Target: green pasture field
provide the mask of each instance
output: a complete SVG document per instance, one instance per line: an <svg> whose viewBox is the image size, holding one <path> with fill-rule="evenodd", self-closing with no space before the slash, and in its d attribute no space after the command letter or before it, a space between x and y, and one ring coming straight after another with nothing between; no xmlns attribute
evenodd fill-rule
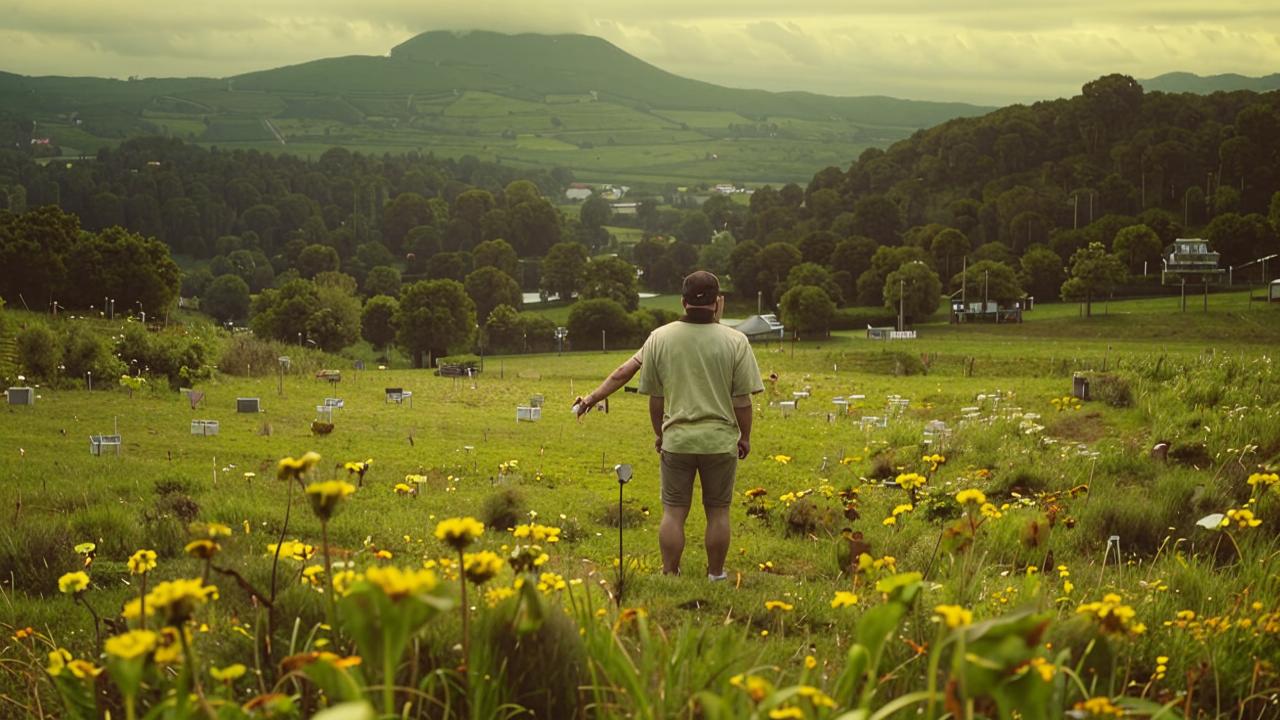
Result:
<svg viewBox="0 0 1280 720"><path fill-rule="evenodd" d="M886 651L900 668L887 687L921 689L923 669L908 645L931 642L933 606L954 602L985 620L1019 608L1046 611L1055 618L1048 640L1078 657L1092 635L1074 609L1109 592L1120 593L1149 630L1111 646L1127 670L1106 671L1095 694L1120 693L1129 677L1145 683L1157 656L1170 656L1168 676L1177 679L1209 655L1231 699L1248 695L1250 667L1277 647L1277 635L1256 631L1206 646L1166 624L1180 611L1261 622L1261 610L1280 611L1276 526L1280 524L1280 497L1263 497L1255 506L1262 528L1234 531L1237 557L1195 520L1246 502L1249 472L1280 463L1280 383L1271 361L1280 330L1280 307L1248 307L1235 296L1215 296L1202 323L1168 309L1165 299L1111 303L1106 317L1074 318L1074 306L1041 306L1021 326L922 325L916 341L878 342L848 331L822 341L755 346L760 371L780 377L755 399L751 455L739 464L737 490L765 489L758 517L741 498L733 507L727 583L706 582L701 510L691 512L682 577L660 575L658 467L644 396L619 392L608 412L573 418L569 406L633 351L487 357L477 379L437 377L423 370L345 370L337 386L311 378L314 368L254 379L221 375L196 386L206 397L194 411L182 394L155 385L131 397L122 390L39 389L36 404L0 412L0 456L5 457L0 532L0 627L33 626L79 654L94 645L87 613L56 589L57 577L81 563L71 546L88 540L97 544L88 600L109 617L135 592L123 562L139 547L158 550L160 579L198 575L201 564L182 555L188 520L224 523L233 529L218 562L237 567L251 583L266 583L271 562L265 547L280 537L290 489L274 478L277 459L313 450L322 455L317 478L344 477L341 463L372 458L372 469L329 527L330 543L358 567L372 566L379 549L392 553L391 564L419 566L450 554L431 534L441 518L481 514L490 497L512 489L521 496L520 516L565 529L545 569L582 582L605 598L613 589L618 545L616 463L634 466L634 480L624 488L626 606L641 607L661 627L714 629L741 637L744 656L730 672L757 671L794 682L812 654L830 678L842 669L854 622L879 600L868 579L841 574L834 557L841 526L862 531L873 557L892 556L897 570L929 573L917 608ZM201 616L210 628L200 643L211 662L243 661L251 643L231 630L251 616L246 596L229 578L215 577L223 597ZM981 489L1004 516L983 523L970 552L939 550L941 531L962 516L951 495L967 486ZM282 603L303 617L303 632L321 617L321 597L298 581L303 564L288 562ZM1050 401L1070 393L1073 371L1094 372L1095 400L1060 412ZM912 510L884 523L909 496L887 479L904 472L924 472L929 482ZM320 525L297 497L285 537L320 544ZM323 398L342 397L332 434L315 437L309 427ZM120 455L90 456L88 436L118 429L124 442ZM926 422L942 420L953 434L931 446L922 445ZM516 422L516 408L544 395L541 421ZM1031 544L1026 533L1051 506L1059 521ZM490 528L478 546L500 552L511 539L501 528ZM1162 464L1147 453L1157 439L1186 454ZM426 476L416 498L392 492L409 474ZM219 420L218 436L192 436L192 419ZM837 590L857 591L859 605L835 610L830 602ZM261 398L261 414L236 414L237 397ZM412 405L385 402L389 386L413 391ZM920 457L933 451L946 456L935 472ZM1107 537L1119 535L1123 562L1116 563ZM768 613L765 601L784 600L793 610ZM843 490L855 499L856 517L844 514ZM889 412L892 395L910 400L905 410ZM806 391L792 412L776 404ZM832 398L858 395L846 413ZM670 309L674 295L645 301Z"/></svg>

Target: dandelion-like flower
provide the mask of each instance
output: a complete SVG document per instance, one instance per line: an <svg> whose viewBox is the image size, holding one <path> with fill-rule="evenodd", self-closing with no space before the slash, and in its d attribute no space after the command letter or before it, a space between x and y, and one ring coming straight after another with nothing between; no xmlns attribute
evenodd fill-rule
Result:
<svg viewBox="0 0 1280 720"><path fill-rule="evenodd" d="M560 574L549 572L540 573L537 586L538 590L546 594L559 590L563 590L567 588L567 583Z"/></svg>
<svg viewBox="0 0 1280 720"><path fill-rule="evenodd" d="M140 549L131 556L127 562L130 574L137 575L141 575L146 573L155 568L157 564L157 555L154 550L144 549Z"/></svg>
<svg viewBox="0 0 1280 720"><path fill-rule="evenodd" d="M396 601L412 595L416 595L428 592L434 589L437 584L437 579L434 573L427 569L404 570L394 566L386 567L371 567L364 573L367 581L377 587L389 598Z"/></svg>
<svg viewBox="0 0 1280 720"><path fill-rule="evenodd" d="M247 669L243 664L236 663L223 668L210 668L210 675L216 680L223 682L230 683L246 675Z"/></svg>
<svg viewBox="0 0 1280 720"><path fill-rule="evenodd" d="M58 583L59 591L64 594L78 595L86 590L90 583L90 579L88 575L82 571L75 571L63 575L59 578Z"/></svg>
<svg viewBox="0 0 1280 720"><path fill-rule="evenodd" d="M527 540L534 543L542 543L553 544L559 542L561 529L551 526L532 523L517 526L512 529L513 538Z"/></svg>
<svg viewBox="0 0 1280 720"><path fill-rule="evenodd" d="M752 701L758 703L765 699L772 691L772 685L764 678L757 675L745 675L739 674L730 677L730 684L745 691Z"/></svg>
<svg viewBox="0 0 1280 720"><path fill-rule="evenodd" d="M1144 633L1146 629L1145 625L1135 621L1136 613L1131 606L1124 604L1121 596L1114 593L1107 593L1102 600L1083 604L1077 608L1077 613L1089 616L1096 622L1104 633L1115 634L1129 634L1136 635Z"/></svg>
<svg viewBox="0 0 1280 720"><path fill-rule="evenodd" d="M355 485L338 479L308 484L306 493L310 501L314 513L321 521L328 521L333 515L342 500L356 491Z"/></svg>
<svg viewBox="0 0 1280 720"><path fill-rule="evenodd" d="M859 600L858 596L852 592L846 591L836 591L833 598L830 603L831 607L834 609L856 606Z"/></svg>
<svg viewBox="0 0 1280 720"><path fill-rule="evenodd" d="M168 625L176 627L181 625L190 618L197 608L218 596L217 586L206 585L202 579L196 578L162 582L147 594L147 613L153 612L164 615ZM124 616L129 619L131 605L133 610L132 614L135 618L139 613L135 600L126 605Z"/></svg>
<svg viewBox="0 0 1280 720"><path fill-rule="evenodd" d="M78 679L87 679L94 678L102 672L102 668L95 666L92 662L81 659L76 659L64 648L58 648L48 654L49 663L45 671L51 676L58 677L64 672L68 672Z"/></svg>
<svg viewBox="0 0 1280 720"><path fill-rule="evenodd" d="M780 464L787 464L792 460L791 456L780 454L778 455L771 456L771 459Z"/></svg>
<svg viewBox="0 0 1280 720"><path fill-rule="evenodd" d="M485 601L488 607L492 608L495 607L504 600L515 595L515 589L507 585L502 587L494 587L485 592Z"/></svg>
<svg viewBox="0 0 1280 720"><path fill-rule="evenodd" d="M1003 514L1000 509L990 502L986 502L981 505L979 512L983 517L991 519L997 519L1003 516Z"/></svg>
<svg viewBox="0 0 1280 720"><path fill-rule="evenodd" d="M154 651L158 645L159 637L157 633L147 630L131 630L122 634L107 639L104 644L104 650L110 656L126 660L130 660L147 655Z"/></svg>
<svg viewBox="0 0 1280 720"><path fill-rule="evenodd" d="M954 496L957 503L963 506L973 505L974 506L981 506L987 502L985 494L980 490L973 488L969 488L960 491Z"/></svg>
<svg viewBox="0 0 1280 720"><path fill-rule="evenodd" d="M461 551L473 543L484 531L484 525L473 517L463 517L443 520L438 523L434 533L435 537L457 550Z"/></svg>
<svg viewBox="0 0 1280 720"><path fill-rule="evenodd" d="M959 628L971 624L973 619L973 615L971 611L957 605L940 604L935 607L935 611L934 620L945 623L948 628L953 629Z"/></svg>
<svg viewBox="0 0 1280 720"><path fill-rule="evenodd" d="M210 539L198 539L188 543L184 548L184 552L189 555L201 559L208 560L214 557L220 551L221 547L218 543Z"/></svg>
<svg viewBox="0 0 1280 720"><path fill-rule="evenodd" d="M766 610L771 611L791 612L794 608L794 605L780 600L768 600L770 601L765 601L764 606Z"/></svg>
<svg viewBox="0 0 1280 720"><path fill-rule="evenodd" d="M1123 709L1112 703L1110 699L1104 696L1098 696L1078 702L1074 705L1074 709L1082 711L1089 717L1122 717L1124 713Z"/></svg>
<svg viewBox="0 0 1280 720"><path fill-rule="evenodd" d="M319 454L314 452L308 452L299 458L287 457L280 460L277 469L277 475L279 479L284 480L300 478L314 468L321 458Z"/></svg>
<svg viewBox="0 0 1280 720"><path fill-rule="evenodd" d="M465 553L463 559L463 573L466 578L476 585L481 585L495 577L502 568L503 560L495 553L488 550L476 553Z"/></svg>
<svg viewBox="0 0 1280 720"><path fill-rule="evenodd" d="M1269 473L1254 473L1250 475L1247 481L1250 486L1268 488L1280 488L1280 474L1273 472Z"/></svg>

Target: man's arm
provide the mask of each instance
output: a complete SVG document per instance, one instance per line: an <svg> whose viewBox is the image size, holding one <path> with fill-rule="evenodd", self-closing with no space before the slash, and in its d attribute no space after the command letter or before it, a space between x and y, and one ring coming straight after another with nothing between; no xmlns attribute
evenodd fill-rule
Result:
<svg viewBox="0 0 1280 720"><path fill-rule="evenodd" d="M656 451L661 452L662 437L662 428L664 416L664 396L659 396L651 395L649 399L649 411L652 427L655 434L655 447Z"/></svg>
<svg viewBox="0 0 1280 720"><path fill-rule="evenodd" d="M594 390L590 392L587 396L578 398L574 403L579 416L586 413L596 404L618 390L634 377L641 367L641 363L636 356L632 356L615 370Z"/></svg>
<svg viewBox="0 0 1280 720"><path fill-rule="evenodd" d="M739 459L745 459L750 453L750 439L752 428L752 402L750 394L732 397L735 417L740 431L740 436L737 447Z"/></svg>

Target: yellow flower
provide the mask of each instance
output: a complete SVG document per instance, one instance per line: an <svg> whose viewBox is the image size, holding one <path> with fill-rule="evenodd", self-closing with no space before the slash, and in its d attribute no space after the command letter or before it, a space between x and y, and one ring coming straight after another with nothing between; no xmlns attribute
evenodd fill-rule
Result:
<svg viewBox="0 0 1280 720"><path fill-rule="evenodd" d="M981 506L987 502L985 494L978 489L970 488L958 492L955 496L956 502L961 505L970 505Z"/></svg>
<svg viewBox="0 0 1280 720"><path fill-rule="evenodd" d="M322 565L311 565L303 569L301 583L310 585L317 588L322 587L321 577L325 571Z"/></svg>
<svg viewBox="0 0 1280 720"><path fill-rule="evenodd" d="M891 514L895 517L901 514L913 511L914 507L912 504L899 504L894 507Z"/></svg>
<svg viewBox="0 0 1280 720"><path fill-rule="evenodd" d="M1247 509L1231 509L1226 513L1226 517L1222 520L1221 527L1228 527L1234 524L1237 528L1242 529L1256 527L1261 524L1261 520L1256 518L1251 510Z"/></svg>
<svg viewBox="0 0 1280 720"><path fill-rule="evenodd" d="M465 553L463 559L463 572L466 578L477 585L481 585L496 576L503 566L503 560L495 553L488 550L476 553Z"/></svg>
<svg viewBox="0 0 1280 720"><path fill-rule="evenodd" d="M812 655L806 655L804 662L805 668L811 670L815 668L818 664L816 658Z"/></svg>
<svg viewBox="0 0 1280 720"><path fill-rule="evenodd" d="M435 588L437 584L437 579L434 573L429 570L422 569L416 570L403 570L393 565L388 567L370 567L365 574L365 578L372 584L377 587L392 600L398 600L411 595L416 595L428 592Z"/></svg>
<svg viewBox="0 0 1280 720"><path fill-rule="evenodd" d="M406 483L396 483L393 488L394 493L407 495L414 494L415 489Z"/></svg>
<svg viewBox="0 0 1280 720"><path fill-rule="evenodd" d="M1116 717L1122 717L1124 713L1122 709L1113 704L1108 697L1099 696L1078 702L1074 705L1074 709L1084 711L1088 716L1099 717L1113 716Z"/></svg>
<svg viewBox="0 0 1280 720"><path fill-rule="evenodd" d="M355 485L338 479L320 482L313 482L307 486L306 493L311 503L313 511L319 519L326 521L332 517L342 499L350 495L356 491Z"/></svg>
<svg viewBox="0 0 1280 720"><path fill-rule="evenodd" d="M310 559L315 551L315 547L296 540L287 540L282 544L271 543L267 545L267 555L275 555L278 547L280 557L297 561L304 561Z"/></svg>
<svg viewBox="0 0 1280 720"><path fill-rule="evenodd" d="M196 608L204 604L210 599L215 599L219 596L216 586L206 585L201 578L194 578L162 582L147 594L147 610L165 614L168 624L174 626L180 625L192 616ZM125 617L129 618L130 607L126 606ZM134 617L138 609L134 608Z"/></svg>
<svg viewBox="0 0 1280 720"><path fill-rule="evenodd" d="M764 603L765 610L772 611L777 610L783 612L790 612L794 609L793 605L784 601L776 600L769 600Z"/></svg>
<svg viewBox="0 0 1280 720"><path fill-rule="evenodd" d="M754 499L763 496L767 494L767 489L760 487L755 487L744 491L743 495L748 499Z"/></svg>
<svg viewBox="0 0 1280 720"><path fill-rule="evenodd" d="M958 605L952 605L943 604L935 606L935 621L944 621L948 628L954 629L972 624L973 616L972 612Z"/></svg>
<svg viewBox="0 0 1280 720"><path fill-rule="evenodd" d="M857 595L848 591L836 591L834 596L830 603L833 609L856 606L859 600Z"/></svg>
<svg viewBox="0 0 1280 720"><path fill-rule="evenodd" d="M48 654L49 664L46 670L50 676L60 676L64 671L68 671L75 677L79 679L93 678L100 674L103 670L89 661L80 659L72 659L71 653L63 648L58 648Z"/></svg>
<svg viewBox="0 0 1280 720"><path fill-rule="evenodd" d="M90 581L89 575L81 571L75 571L61 576L58 581L59 591L65 594L77 595L83 592L88 588Z"/></svg>
<svg viewBox="0 0 1280 720"><path fill-rule="evenodd" d="M224 682L231 682L244 676L248 669L242 664L236 663L220 669L212 667L210 669L211 676L215 679Z"/></svg>
<svg viewBox="0 0 1280 720"><path fill-rule="evenodd" d="M917 488L922 486L928 481L925 476L915 473L904 473L897 476L895 481L901 487L905 489Z"/></svg>
<svg viewBox="0 0 1280 720"><path fill-rule="evenodd" d="M538 590L544 593L548 594L557 590L563 590L567 588L567 584L561 575L549 572L545 572L540 574L537 586Z"/></svg>
<svg viewBox="0 0 1280 720"><path fill-rule="evenodd" d="M372 464L373 460L371 458L361 462L346 462L344 465L344 469L349 473L355 474L362 478Z"/></svg>
<svg viewBox="0 0 1280 720"><path fill-rule="evenodd" d="M94 553L96 549L96 544L92 542L83 542L74 546L74 551L79 554L88 555Z"/></svg>
<svg viewBox="0 0 1280 720"><path fill-rule="evenodd" d="M818 688L806 685L802 685L797 688L797 695L806 698L816 707L832 708L836 707L836 703L833 698L827 695ZM816 659L813 664L816 666Z"/></svg>
<svg viewBox="0 0 1280 720"><path fill-rule="evenodd" d="M772 692L772 688L769 682L761 676L755 675L750 675L746 676L739 674L730 677L730 684L736 687L743 689L754 702L759 703Z"/></svg>
<svg viewBox="0 0 1280 720"><path fill-rule="evenodd" d="M804 720L804 713L800 708L793 706L770 710L768 717L772 720Z"/></svg>
<svg viewBox="0 0 1280 720"><path fill-rule="evenodd" d="M511 587L495 587L485 592L485 599L486 603L490 608L495 607L504 600L515 595L515 590Z"/></svg>
<svg viewBox="0 0 1280 720"><path fill-rule="evenodd" d="M980 508L980 512L982 516L991 519L999 519L1004 514L993 504L988 502L982 504Z"/></svg>
<svg viewBox="0 0 1280 720"><path fill-rule="evenodd" d="M207 560L215 556L221 549L219 544L212 540L208 539L198 539L187 544L184 548L185 553L194 557Z"/></svg>
<svg viewBox="0 0 1280 720"><path fill-rule="evenodd" d="M434 533L435 537L459 551L463 550L475 541L478 537L484 533L484 525L474 518L470 517L444 519L438 523Z"/></svg>
<svg viewBox="0 0 1280 720"><path fill-rule="evenodd" d="M1077 609L1077 613L1090 616L1100 627L1103 632L1121 634L1127 633L1136 635L1145 632L1145 624L1134 622L1136 614L1131 606L1124 604L1120 595L1113 593L1109 593L1100 601L1082 604Z"/></svg>
<svg viewBox="0 0 1280 720"><path fill-rule="evenodd" d="M189 525L189 530L193 535L206 537L211 539L215 539L219 537L229 537L231 534L231 528L227 525L215 522L196 522Z"/></svg>
<svg viewBox="0 0 1280 720"><path fill-rule="evenodd" d="M278 462L277 475L280 480L296 479L308 473L320 461L320 454L313 452L308 452L300 458L285 457Z"/></svg>
<svg viewBox="0 0 1280 720"><path fill-rule="evenodd" d="M545 542L549 544L559 543L561 530L560 528L533 523L528 524L519 525L512 529L513 537L517 539L525 539L538 544Z"/></svg>
<svg viewBox="0 0 1280 720"><path fill-rule="evenodd" d="M1277 486L1280 482L1280 474L1274 473L1254 473L1249 476L1247 481L1249 485L1256 487L1260 485L1268 487Z"/></svg>
<svg viewBox="0 0 1280 720"><path fill-rule="evenodd" d="M896 525L898 519L894 516L889 516L883 519L882 524L886 526L891 526Z"/></svg>
<svg viewBox="0 0 1280 720"><path fill-rule="evenodd" d="M791 456L780 454L778 455L772 456L771 460L772 459L780 464L787 464L792 460Z"/></svg>
<svg viewBox="0 0 1280 720"><path fill-rule="evenodd" d="M107 639L103 646L108 655L126 660L130 660L151 653L157 647L159 636L154 632L147 630L131 630L122 634Z"/></svg>
<svg viewBox="0 0 1280 720"><path fill-rule="evenodd" d="M1056 672L1056 667L1041 657L1034 657L1029 664L1031 669L1037 672L1045 683L1052 682Z"/></svg>

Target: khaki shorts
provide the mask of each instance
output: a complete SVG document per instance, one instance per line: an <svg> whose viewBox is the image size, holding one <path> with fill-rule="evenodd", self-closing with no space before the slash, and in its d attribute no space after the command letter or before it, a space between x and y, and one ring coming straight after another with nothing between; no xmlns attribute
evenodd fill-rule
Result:
<svg viewBox="0 0 1280 720"><path fill-rule="evenodd" d="M701 483L703 506L717 508L729 507L733 502L737 459L736 453L705 454L677 453L662 451L660 465L662 501L664 505L687 508L692 505L693 485L695 473L699 476Z"/></svg>

